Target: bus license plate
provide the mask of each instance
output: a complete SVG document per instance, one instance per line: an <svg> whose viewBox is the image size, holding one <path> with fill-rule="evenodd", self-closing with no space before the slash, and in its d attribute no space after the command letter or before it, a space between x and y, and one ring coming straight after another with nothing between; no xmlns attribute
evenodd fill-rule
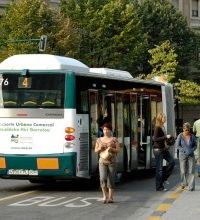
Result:
<svg viewBox="0 0 200 220"><path fill-rule="evenodd" d="M20 169L9 169L7 173L9 175L24 175L37 176L38 174L38 170L34 170Z"/></svg>

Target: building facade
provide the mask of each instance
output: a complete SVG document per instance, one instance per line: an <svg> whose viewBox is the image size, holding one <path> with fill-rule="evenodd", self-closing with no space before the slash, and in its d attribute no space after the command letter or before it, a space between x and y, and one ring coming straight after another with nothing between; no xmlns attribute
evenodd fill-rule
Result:
<svg viewBox="0 0 200 220"><path fill-rule="evenodd" d="M187 18L188 25L193 29L200 30L200 0L170 0L173 5Z"/></svg>
<svg viewBox="0 0 200 220"><path fill-rule="evenodd" d="M14 0L0 0L0 14L3 13L3 12L7 6L8 5ZM60 1L61 0L46 0L46 1L49 5L53 7L57 7Z"/></svg>

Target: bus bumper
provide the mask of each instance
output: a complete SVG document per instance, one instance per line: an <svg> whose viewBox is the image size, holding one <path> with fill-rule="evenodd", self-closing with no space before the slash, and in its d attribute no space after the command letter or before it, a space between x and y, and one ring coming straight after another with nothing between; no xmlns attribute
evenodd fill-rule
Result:
<svg viewBox="0 0 200 220"><path fill-rule="evenodd" d="M0 154L0 178L27 179L43 178L60 179L66 179L76 177L76 171L77 163L76 165L77 157L76 152L72 152L63 154L39 155L6 155Z"/></svg>

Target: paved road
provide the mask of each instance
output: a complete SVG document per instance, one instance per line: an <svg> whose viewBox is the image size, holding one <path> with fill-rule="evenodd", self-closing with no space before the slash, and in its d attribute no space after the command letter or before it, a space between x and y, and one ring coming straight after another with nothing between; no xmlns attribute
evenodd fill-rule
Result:
<svg viewBox="0 0 200 220"><path fill-rule="evenodd" d="M129 177L121 183L116 185L115 198L115 203L111 204L102 204L101 197L101 193L98 184L93 186L87 182L60 182L55 184L47 185L32 184L27 181L21 180L0 180L0 220L67 220L77 220L79 219L84 220L88 219L99 220L145 220L149 217L158 205L163 201L166 194L174 190L179 180L179 176L178 167L176 167L174 172L170 179L169 192L155 192L154 178L151 173L146 173L142 172L136 173Z"/></svg>

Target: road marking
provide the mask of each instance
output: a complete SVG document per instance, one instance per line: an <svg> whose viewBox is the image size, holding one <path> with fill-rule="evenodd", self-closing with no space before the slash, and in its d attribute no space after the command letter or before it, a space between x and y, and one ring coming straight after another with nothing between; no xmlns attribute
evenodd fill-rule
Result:
<svg viewBox="0 0 200 220"><path fill-rule="evenodd" d="M175 192L170 194L167 196L167 198L176 199L182 194L179 192Z"/></svg>
<svg viewBox="0 0 200 220"><path fill-rule="evenodd" d="M183 191L179 185L174 191L166 196L166 198L149 217L148 220L160 220L162 219L162 215L168 211L172 205L173 202L180 196Z"/></svg>
<svg viewBox="0 0 200 220"><path fill-rule="evenodd" d="M38 196L30 198L29 198L25 200L16 202L16 203L11 204L8 206L28 206L42 202L47 201L47 200L55 198L56 197L48 196Z"/></svg>
<svg viewBox="0 0 200 220"><path fill-rule="evenodd" d="M75 208L86 207L90 205L92 205L92 203L87 201L90 200L102 201L102 198L96 197L90 197L82 199L81 198L80 202L84 203L79 205L72 203L68 203L70 204L65 205L65 207L71 207Z"/></svg>
<svg viewBox="0 0 200 220"><path fill-rule="evenodd" d="M36 205L41 207L43 206L50 207L61 206L61 205L65 207L75 208L86 207L91 205L94 203L91 201L98 201L96 202L102 201L102 198L98 197L89 197L85 198L81 197L77 197L75 198L69 199L65 197L61 197L57 198L52 196L38 196L30 198L8 205L11 206L27 206ZM64 200L67 199L69 200Z"/></svg>
<svg viewBox="0 0 200 220"><path fill-rule="evenodd" d="M35 190L31 191L29 191L27 192L14 195L2 198L0 200L1 201L12 199L18 197L26 195L31 194L37 191Z"/></svg>
<svg viewBox="0 0 200 220"><path fill-rule="evenodd" d="M161 220L161 217L159 216L151 216L147 219L150 220Z"/></svg>
<svg viewBox="0 0 200 220"><path fill-rule="evenodd" d="M171 204L167 203L161 203L156 210L156 211L160 211L165 212L168 210L169 210L169 209L171 206Z"/></svg>

